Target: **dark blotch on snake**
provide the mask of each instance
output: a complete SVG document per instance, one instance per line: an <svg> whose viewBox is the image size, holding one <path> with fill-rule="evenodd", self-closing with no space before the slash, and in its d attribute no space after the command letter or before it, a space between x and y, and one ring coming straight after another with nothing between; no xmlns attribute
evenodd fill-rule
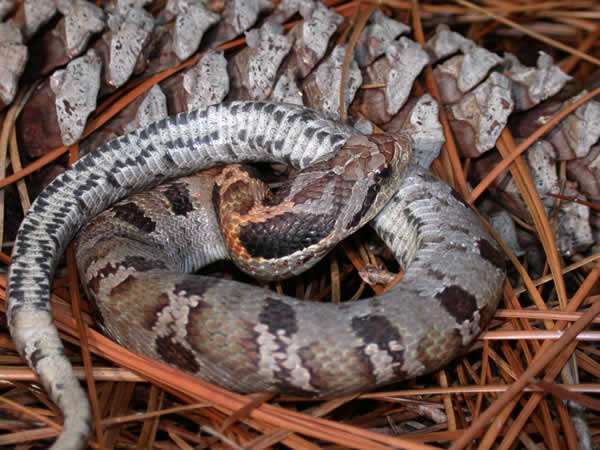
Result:
<svg viewBox="0 0 600 450"><path fill-rule="evenodd" d="M118 296L123 293L127 294L127 293L138 281L137 277L132 276L134 275L130 275L122 281L113 287L110 291L110 296Z"/></svg>
<svg viewBox="0 0 600 450"><path fill-rule="evenodd" d="M185 347L180 343L173 341L173 334L157 337L155 341L156 349L157 353L163 358L165 362L189 373L196 373L199 369L198 363L196 361L192 352Z"/></svg>
<svg viewBox="0 0 600 450"><path fill-rule="evenodd" d="M431 278L436 280L441 281L445 279L446 275L445 273L439 270L433 269L435 268L429 267L426 272Z"/></svg>
<svg viewBox="0 0 600 450"><path fill-rule="evenodd" d="M477 302L474 296L462 288L456 285L452 285L437 294L436 297L447 312L461 325L466 320L471 320L477 308Z"/></svg>
<svg viewBox="0 0 600 450"><path fill-rule="evenodd" d="M107 173L106 178L107 182L113 187L118 189L119 187L120 189L121 185L114 175L110 173Z"/></svg>
<svg viewBox="0 0 600 450"><path fill-rule="evenodd" d="M214 211L218 212L220 209L220 199L221 201L219 189L215 186L212 187L211 201ZM215 214L215 215L218 227L218 229L221 229L221 224L220 215L219 213Z"/></svg>
<svg viewBox="0 0 600 450"><path fill-rule="evenodd" d="M314 135L317 130L317 128L306 128L304 131L304 136L308 138L310 138Z"/></svg>
<svg viewBox="0 0 600 450"><path fill-rule="evenodd" d="M323 143L323 142L328 135L328 133L324 131L319 131L316 135L319 145L322 145Z"/></svg>
<svg viewBox="0 0 600 450"><path fill-rule="evenodd" d="M361 357L370 366L370 373L373 374L375 369L370 354L365 351L368 344L376 344L380 351L385 351L392 359L394 363L392 367L396 376L405 376L401 368L404 360L404 351L403 338L399 331L385 316L379 315L369 315L365 316L352 318L351 326L355 334L364 341ZM392 348L392 342L396 348Z"/></svg>
<svg viewBox="0 0 600 450"><path fill-rule="evenodd" d="M301 213L286 212L261 222L250 222L243 224L240 228L239 239L241 243L252 257L269 259L287 256L319 242L331 233L335 221L335 217L324 215Z"/></svg>
<svg viewBox="0 0 600 450"><path fill-rule="evenodd" d="M176 215L186 215L194 209L190 198L190 194L186 185L179 183L171 183L164 192L165 197L169 202L171 208Z"/></svg>
<svg viewBox="0 0 600 450"><path fill-rule="evenodd" d="M403 339L397 328L384 316L378 315L369 315L365 316L352 318L351 326L357 336L359 336L366 344L375 343L380 350L387 350L390 354L394 356L394 360L400 360L403 350L392 351L389 347L390 342L395 341L398 345L402 344Z"/></svg>
<svg viewBox="0 0 600 450"><path fill-rule="evenodd" d="M161 261L154 259L148 259L141 256L126 256L121 264L121 265L125 267L132 268L139 272L143 272L159 268L160 269L166 269L165 264Z"/></svg>
<svg viewBox="0 0 600 450"><path fill-rule="evenodd" d="M170 153L166 152L165 152L162 158L163 162L169 167L173 167L176 165L175 162Z"/></svg>
<svg viewBox="0 0 600 450"><path fill-rule="evenodd" d="M366 196L360 209L353 217L349 225L351 228L357 226L360 222L360 221L364 216L368 209L372 206L375 199L381 187L379 184L374 184L370 186Z"/></svg>
<svg viewBox="0 0 600 450"><path fill-rule="evenodd" d="M105 148L109 148L109 147L113 150L120 150L121 146L121 138L116 138L118 139L113 140L108 143L107 143ZM74 167L76 166L75 164Z"/></svg>
<svg viewBox="0 0 600 450"><path fill-rule="evenodd" d="M143 319L141 322L143 328L152 332L157 332L157 326L160 327L160 323L161 313L165 307L169 306L171 302L168 294L163 292L159 295L155 297L157 301L149 308L144 308L144 314Z"/></svg>
<svg viewBox="0 0 600 450"><path fill-rule="evenodd" d="M132 202L115 205L113 209L116 217L134 226L145 233L149 233L154 231L156 227L156 223L151 219L145 216L144 211L139 206Z"/></svg>
<svg viewBox="0 0 600 450"><path fill-rule="evenodd" d="M193 296L202 297L206 292L209 289L217 284L219 284L220 280L216 278L208 277L190 277L185 279L185 283L180 283L175 285L173 290L175 295L181 295L185 293L189 296Z"/></svg>
<svg viewBox="0 0 600 450"><path fill-rule="evenodd" d="M419 229L423 224L422 220L413 214L411 209L409 207L405 207L403 211L406 217L406 219L410 226L414 228Z"/></svg>
<svg viewBox="0 0 600 450"><path fill-rule="evenodd" d="M187 126L189 121L188 118L188 114L184 113L181 113L177 115L176 114L177 122L175 122L184 127L186 127Z"/></svg>
<svg viewBox="0 0 600 450"><path fill-rule="evenodd" d="M464 200L456 190L452 189L450 189L450 192L453 197L465 206L465 207L470 208L469 204Z"/></svg>
<svg viewBox="0 0 600 450"><path fill-rule="evenodd" d="M99 269L95 276L89 280L87 284L89 289L93 291L97 291L101 280L109 276L116 274L120 269L122 267L133 269L139 272L144 272L155 269L166 269L166 267L162 261L144 258L140 256L128 256L122 261L114 264L110 263ZM121 283L128 283L133 280L126 279ZM115 289L119 286L115 286Z"/></svg>
<svg viewBox="0 0 600 450"><path fill-rule="evenodd" d="M283 330L288 338L289 337L293 336L298 330L294 309L286 303L271 297L266 297L264 301L264 306L259 314L258 319L259 323L268 326L268 332L277 337L279 330Z"/></svg>
<svg viewBox="0 0 600 450"><path fill-rule="evenodd" d="M166 130L167 128L167 121L164 119L159 120L161 121L156 122L156 126L158 130Z"/></svg>
<svg viewBox="0 0 600 450"><path fill-rule="evenodd" d="M480 254L482 257L496 267L503 271L505 270L505 262L504 255L494 246L486 239L479 239L477 243L479 248Z"/></svg>
<svg viewBox="0 0 600 450"><path fill-rule="evenodd" d="M38 348L31 353L29 358L33 367L37 368L39 362L48 357L48 355L43 352L40 348Z"/></svg>

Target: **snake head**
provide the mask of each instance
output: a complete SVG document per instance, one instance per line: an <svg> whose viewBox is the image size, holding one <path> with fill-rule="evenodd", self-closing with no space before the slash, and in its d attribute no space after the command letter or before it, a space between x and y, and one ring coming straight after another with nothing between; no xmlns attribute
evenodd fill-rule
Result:
<svg viewBox="0 0 600 450"><path fill-rule="evenodd" d="M383 162L374 159L374 165L378 164L373 168L374 176L381 183L386 183L389 179L389 189L395 192L402 179L407 166L411 158L413 146L413 142L409 135L405 134L394 135L388 134L375 134L366 137L370 144L376 147L379 154L383 156L384 160Z"/></svg>
<svg viewBox="0 0 600 450"><path fill-rule="evenodd" d="M390 200L400 185L410 158L412 145L409 137L384 135L368 136L352 136L332 157L323 159L303 169L285 183L270 200L265 201L264 195L253 195L262 192L262 188L247 188L258 184L245 176L242 171L232 168L224 169L223 174L215 179L219 189L219 216L225 242L232 260L243 270L261 279L278 279L298 273L315 264L337 243L371 220Z"/></svg>
<svg viewBox="0 0 600 450"><path fill-rule="evenodd" d="M413 147L412 139L406 134L395 135L385 134L377 134L368 136L353 136L343 146L332 161L334 166L339 167L346 181L356 181L360 189L353 189L356 199L352 202L356 205L352 215L343 226L346 233L351 233L375 217L391 199L401 183L406 169L410 161Z"/></svg>
<svg viewBox="0 0 600 450"><path fill-rule="evenodd" d="M389 134L375 134L368 137L369 142L377 147L379 151L385 158L385 162L382 167L374 170L374 180L381 186L374 207L377 211L374 216L383 208L393 196L397 190L403 179L405 171L411 159L413 146L413 142L408 134L391 135Z"/></svg>

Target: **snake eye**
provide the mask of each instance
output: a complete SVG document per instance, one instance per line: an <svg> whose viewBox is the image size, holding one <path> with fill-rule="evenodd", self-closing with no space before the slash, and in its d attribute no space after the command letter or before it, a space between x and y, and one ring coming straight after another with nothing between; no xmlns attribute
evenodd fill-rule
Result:
<svg viewBox="0 0 600 450"><path fill-rule="evenodd" d="M379 171L379 177L383 179L387 179L390 175L390 171L388 167L385 167Z"/></svg>

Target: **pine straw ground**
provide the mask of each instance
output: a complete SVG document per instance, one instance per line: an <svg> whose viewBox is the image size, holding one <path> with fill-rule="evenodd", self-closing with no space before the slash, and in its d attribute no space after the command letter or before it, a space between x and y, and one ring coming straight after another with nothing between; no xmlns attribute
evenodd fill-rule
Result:
<svg viewBox="0 0 600 450"><path fill-rule="evenodd" d="M446 142L443 157L433 166L437 173L453 184L472 205L502 171L509 167L527 204L546 258L545 277L533 281L517 258L506 249L516 284L505 283L504 297L490 330L485 331L469 354L439 372L379 392L315 402L262 394L244 396L232 393L129 352L94 331L85 300L80 297L71 252L67 254L67 277L55 281L53 312L78 373L87 383L96 417L91 447L184 448L257 448L278 447L309 448L379 448L391 446L414 449L439 447L522 448L591 448L582 438L591 436L594 448L600 448L600 382L600 350L593 342L600 340L600 302L596 295L600 270L597 253L573 265L558 256L551 227L520 154L569 111L563 111L518 147L506 129L496 145L504 160L469 192L465 178L470 161L460 160L445 120ZM449 22L480 44L491 37L518 48L525 38L555 56L562 69L581 80L597 69L600 38L600 7L592 1L552 1L529 4L526 0L482 1L483 8L463 0L413 3L406 1L382 1L378 5L413 27L413 37L423 43L423 23ZM61 416L17 354L4 325L0 329L0 446L23 448L43 445L60 431ZM14 183L25 211L29 205L27 186L30 175L67 152L70 161L77 159L77 146L58 148L23 169L13 127L28 92L24 86L17 102L3 113L0 146L2 165L9 157L13 173L0 181L0 188ZM321 266L329 270L317 282L321 290L316 296L338 295L341 280L355 275L368 256L359 237L349 241ZM85 135L95 130L153 84L178 71L180 67L144 81L130 83L100 105L90 121ZM368 2L327 2L360 28ZM437 91L429 68L420 79L423 87L436 97ZM4 242L0 260L9 265L10 242ZM0 274L0 308L4 308L5 274ZM70 302L75 313L88 327L83 340L81 323L73 319ZM309 281L306 277L292 283L302 293ZM596 90L569 110L600 92ZM227 47L245 45L240 39ZM359 33L348 32L351 42ZM569 272L568 288L563 277Z"/></svg>

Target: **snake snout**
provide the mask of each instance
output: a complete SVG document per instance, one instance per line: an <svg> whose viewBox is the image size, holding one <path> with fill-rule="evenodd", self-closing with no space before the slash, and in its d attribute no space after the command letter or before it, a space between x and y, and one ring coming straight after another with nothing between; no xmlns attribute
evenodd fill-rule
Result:
<svg viewBox="0 0 600 450"><path fill-rule="evenodd" d="M380 162L373 172L375 184L379 186L379 194L374 205L374 209L380 209L389 201L401 183L406 169L410 161L413 147L412 140L408 135L403 134L397 135L381 134L367 136L370 145L377 147Z"/></svg>
<svg viewBox="0 0 600 450"><path fill-rule="evenodd" d="M375 134L367 137L369 141L377 146L381 155L385 158L385 165L379 171L380 178L387 178L391 177L401 179L404 172L410 159L413 147L411 138L407 135Z"/></svg>

